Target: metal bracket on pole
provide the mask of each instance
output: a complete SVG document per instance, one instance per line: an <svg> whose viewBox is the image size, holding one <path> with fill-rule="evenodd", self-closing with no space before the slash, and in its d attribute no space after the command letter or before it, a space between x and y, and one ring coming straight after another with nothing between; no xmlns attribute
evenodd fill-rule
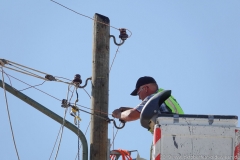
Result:
<svg viewBox="0 0 240 160"><path fill-rule="evenodd" d="M7 91L28 104L56 121L61 124L63 123L63 117L60 116L50 110L32 99L24 94L20 92L6 83L5 84L5 88ZM83 149L82 152L82 160L88 160L88 146L86 138L82 131L77 128L76 126L69 122L70 121L65 120L64 126L74 132L79 138L82 144ZM3 87L2 80L0 80L0 87L4 88Z"/></svg>

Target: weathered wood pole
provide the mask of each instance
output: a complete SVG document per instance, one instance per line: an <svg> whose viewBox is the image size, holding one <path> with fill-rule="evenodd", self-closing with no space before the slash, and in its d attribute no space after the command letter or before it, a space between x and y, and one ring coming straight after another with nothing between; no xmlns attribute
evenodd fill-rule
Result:
<svg viewBox="0 0 240 160"><path fill-rule="evenodd" d="M108 113L109 81L109 63L110 37L109 39L110 33L110 28L109 26L110 22L109 18L99 14L95 14L94 19L95 19L94 23L93 40L93 47L92 70L92 91L91 95L92 95L91 99L92 105L92 113L106 117L108 116L102 113ZM90 149L90 160L108 160L107 154L108 146L108 122L101 118L91 115L91 126ZM98 23L102 21L104 23Z"/></svg>

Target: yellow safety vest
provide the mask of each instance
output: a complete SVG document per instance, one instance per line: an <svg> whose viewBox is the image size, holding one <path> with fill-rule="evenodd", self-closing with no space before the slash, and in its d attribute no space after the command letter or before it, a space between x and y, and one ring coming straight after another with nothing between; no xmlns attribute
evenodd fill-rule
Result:
<svg viewBox="0 0 240 160"><path fill-rule="evenodd" d="M165 103L168 108L169 108L172 113L180 114L184 114L184 113L182 109L176 100L173 96L171 96L163 103ZM165 90L160 88L157 92L163 92L161 91Z"/></svg>

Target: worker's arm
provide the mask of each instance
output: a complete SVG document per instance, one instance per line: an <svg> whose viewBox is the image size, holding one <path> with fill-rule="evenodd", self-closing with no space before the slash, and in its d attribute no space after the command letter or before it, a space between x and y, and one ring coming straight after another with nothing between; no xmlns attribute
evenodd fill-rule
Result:
<svg viewBox="0 0 240 160"><path fill-rule="evenodd" d="M119 110L120 108L121 112L131 109L134 109L131 107L120 107Z"/></svg>
<svg viewBox="0 0 240 160"><path fill-rule="evenodd" d="M126 110L122 112L120 107L119 109L117 109L112 112L112 116L121 120L125 121L125 122L129 121L133 121L139 119L140 117L140 112L133 108Z"/></svg>

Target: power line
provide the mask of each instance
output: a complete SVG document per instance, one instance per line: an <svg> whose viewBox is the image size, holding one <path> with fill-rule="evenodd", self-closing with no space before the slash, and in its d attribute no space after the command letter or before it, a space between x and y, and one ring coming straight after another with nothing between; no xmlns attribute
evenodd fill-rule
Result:
<svg viewBox="0 0 240 160"><path fill-rule="evenodd" d="M64 8L65 8L77 14L90 19L95 21L99 23L101 23L108 26L113 28L119 30L118 28L111 26L110 25L96 20L90 17L85 15L78 12L63 5L53 0L49 0L63 7Z"/></svg>
<svg viewBox="0 0 240 160"><path fill-rule="evenodd" d="M4 93L6 104L8 116L10 126L12 135L12 137L14 144L15 149L18 159L19 160L20 160L20 159L17 148L16 143L14 136L14 134L12 126L10 114L9 109L7 98L6 92L4 78L3 69L1 66L2 72L2 77L3 81L2 81L4 92Z"/></svg>
<svg viewBox="0 0 240 160"><path fill-rule="evenodd" d="M66 115L68 108L66 108L64 114L63 122L61 127L61 131L59 143L55 157L55 160L57 159L58 153L60 148L62 137L64 126Z"/></svg>
<svg viewBox="0 0 240 160"><path fill-rule="evenodd" d="M44 72L28 67L11 61L3 59L0 59L0 64L1 66L9 69L18 72L37 78L47 81L53 81L60 82L68 84L72 84L71 80L70 82L66 82L59 79L58 79L50 74L48 74ZM32 72L32 71L37 72L39 74L44 74L45 77L38 75L37 74ZM59 77L63 79L67 79L68 78ZM5 65L10 65L8 66ZM31 71L28 71L29 70Z"/></svg>
<svg viewBox="0 0 240 160"><path fill-rule="evenodd" d="M110 67L109 72L110 73L112 67L117 54L120 46L118 46L115 54L112 62ZM120 40L120 42L121 42L121 41Z"/></svg>
<svg viewBox="0 0 240 160"><path fill-rule="evenodd" d="M4 71L5 74L23 83L31 87L32 88L33 88L51 97L59 101L63 101L58 98L54 97L54 96L47 93L37 88L36 87L29 84L11 75L5 72ZM83 106L78 104L76 104L77 106L91 110L94 110L88 107ZM97 112L108 115L112 115L110 114L108 114L108 113L96 110L95 111ZM80 110L82 111L86 113L92 114L86 111L82 110ZM70 101L73 96L73 94L72 94L70 99ZM69 85L70 88L72 85ZM71 90L68 91L73 92ZM90 98L91 98L89 94L88 94Z"/></svg>
<svg viewBox="0 0 240 160"><path fill-rule="evenodd" d="M57 157L61 142L63 131L65 121L66 113L68 109L69 108L66 108L63 120L63 124L61 126L59 131L55 142L50 156L49 159L50 160L52 156L54 150L59 136L60 134L60 140L59 141L57 153L56 152L55 159L57 158ZM73 93L75 89L75 87L73 91L70 90L72 86L70 85L69 84L67 94L67 98L68 100L69 92L71 92L71 96L69 101L71 101L72 97L73 97Z"/></svg>
<svg viewBox="0 0 240 160"><path fill-rule="evenodd" d="M50 160L52 156L54 150L57 143L57 141L61 131L61 127L62 127L61 125L56 139L51 153L49 159Z"/></svg>
<svg viewBox="0 0 240 160"><path fill-rule="evenodd" d="M37 88L36 87L29 84L17 78L12 76L12 75L5 73L6 74L11 77L29 86L32 88L33 88L51 97L59 101L61 101L61 100L43 91Z"/></svg>
<svg viewBox="0 0 240 160"><path fill-rule="evenodd" d="M28 87L24 89L18 91L23 91L37 86L43 85L46 81L44 81L40 84Z"/></svg>

